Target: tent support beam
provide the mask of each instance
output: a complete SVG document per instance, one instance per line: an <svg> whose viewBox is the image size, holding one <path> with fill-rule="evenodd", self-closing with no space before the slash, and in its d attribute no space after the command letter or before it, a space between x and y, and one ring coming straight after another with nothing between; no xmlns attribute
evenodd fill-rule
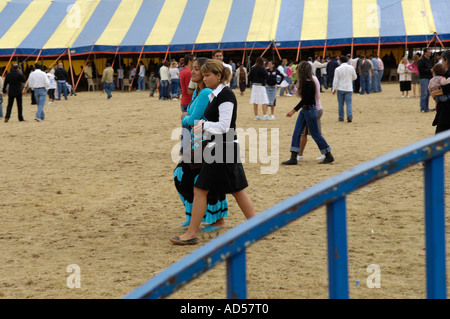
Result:
<svg viewBox="0 0 450 319"><path fill-rule="evenodd" d="M274 47L280 61L282 60L281 56L279 52L275 43L273 41L272 44L273 42L273 47Z"/></svg>
<svg viewBox="0 0 450 319"><path fill-rule="evenodd" d="M2 75L2 77L4 77L6 72L7 72L8 67L9 67L14 56L16 51L16 49L15 49L9 60L7 65Z"/></svg>
<svg viewBox="0 0 450 319"><path fill-rule="evenodd" d="M69 65L71 73L72 84L72 88L73 88L74 82L74 73L71 56L70 52L70 48L67 49L69 60Z"/></svg>
<svg viewBox="0 0 450 319"><path fill-rule="evenodd" d="M263 52L260 56L261 58L263 56L272 45L272 41Z"/></svg>
<svg viewBox="0 0 450 319"><path fill-rule="evenodd" d="M325 40L325 43L323 51L323 57L324 59L326 55L327 45L327 40Z"/></svg>
<svg viewBox="0 0 450 319"><path fill-rule="evenodd" d="M139 64L141 60L141 59L144 49L145 46L143 44L137 63L136 68L135 75L132 80L129 87L129 92L131 92L135 78L139 76L139 68L140 68Z"/></svg>
<svg viewBox="0 0 450 319"><path fill-rule="evenodd" d="M115 53L111 67L113 68L115 63L116 58L119 50L119 46L118 46Z"/></svg>
<svg viewBox="0 0 450 319"><path fill-rule="evenodd" d="M90 57L93 50L94 46L92 46L91 51L90 51L88 56L83 67L81 72L78 78L76 85L74 87L74 91L76 92L78 86L83 74L84 74L85 67L86 67Z"/></svg>
<svg viewBox="0 0 450 319"><path fill-rule="evenodd" d="M300 40L298 46L297 50L296 61L299 61L300 51L301 46L301 42Z"/></svg>

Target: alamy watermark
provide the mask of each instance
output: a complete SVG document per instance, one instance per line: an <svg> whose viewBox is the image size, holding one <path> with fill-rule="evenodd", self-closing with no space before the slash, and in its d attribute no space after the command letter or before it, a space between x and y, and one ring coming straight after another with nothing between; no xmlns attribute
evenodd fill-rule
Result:
<svg viewBox="0 0 450 319"><path fill-rule="evenodd" d="M72 289L75 288L81 288L81 268L76 264L72 264L67 267L66 271L67 273L71 273L67 278L66 283L68 288Z"/></svg>
<svg viewBox="0 0 450 319"><path fill-rule="evenodd" d="M197 136L192 137L188 129L184 128L178 128L172 131L171 140L179 140L181 135L191 140L187 144L190 150L184 150L183 157L179 154L182 142L180 141L173 146L171 153L171 158L174 163L178 163L181 158L187 163L233 163L238 162L256 164L261 164L260 171L261 174L277 174L279 167L279 128L261 128L257 129L253 128L244 129L238 128L236 130L230 129L225 136L221 134L215 134L214 137L205 135ZM237 135L237 140L233 139Z"/></svg>

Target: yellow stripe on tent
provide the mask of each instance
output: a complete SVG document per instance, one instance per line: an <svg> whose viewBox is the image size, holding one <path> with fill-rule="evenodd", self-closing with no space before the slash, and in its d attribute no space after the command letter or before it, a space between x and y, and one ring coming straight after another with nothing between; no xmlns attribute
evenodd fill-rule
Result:
<svg viewBox="0 0 450 319"><path fill-rule="evenodd" d="M260 41L271 41L275 40L276 28L281 5L281 1L256 0L255 3L252 18L249 29L247 37L247 42Z"/></svg>
<svg viewBox="0 0 450 319"><path fill-rule="evenodd" d="M405 26L407 36L408 35L419 35L434 34L436 31L433 15L431 7L429 0L410 0L406 2L402 0L402 4Z"/></svg>
<svg viewBox="0 0 450 319"><path fill-rule="evenodd" d="M29 34L37 24L43 16L50 6L52 2L51 0L41 0L39 1L32 1L25 10L5 34L0 40L0 48L17 48Z"/></svg>
<svg viewBox="0 0 450 319"><path fill-rule="evenodd" d="M119 46L132 24L142 4L143 0L122 0L115 13L108 24L106 28L96 43L98 45L104 45Z"/></svg>
<svg viewBox="0 0 450 319"><path fill-rule="evenodd" d="M1 1L0 2L0 12L3 10L8 3L8 1L3 1L5 0Z"/></svg>
<svg viewBox="0 0 450 319"><path fill-rule="evenodd" d="M168 45L170 44L175 33L184 10L188 0L173 0L171 1L165 1L163 6L160 12L153 28L145 44L146 45Z"/></svg>
<svg viewBox="0 0 450 319"><path fill-rule="evenodd" d="M44 49L48 49L65 47L71 47L83 29L99 3L101 0L77 0L72 7L68 8L68 13L51 37L44 46Z"/></svg>
<svg viewBox="0 0 450 319"><path fill-rule="evenodd" d="M357 1L353 1L353 35L355 38L360 37L380 37L380 8L378 5L376 0L359 0Z"/></svg>
<svg viewBox="0 0 450 319"><path fill-rule="evenodd" d="M203 22L196 40L196 43L220 43L227 24L233 0L210 0Z"/></svg>
<svg viewBox="0 0 450 319"><path fill-rule="evenodd" d="M301 41L308 40L314 40L325 39L327 38L328 20L328 0L305 0L304 5L303 21L301 37Z"/></svg>

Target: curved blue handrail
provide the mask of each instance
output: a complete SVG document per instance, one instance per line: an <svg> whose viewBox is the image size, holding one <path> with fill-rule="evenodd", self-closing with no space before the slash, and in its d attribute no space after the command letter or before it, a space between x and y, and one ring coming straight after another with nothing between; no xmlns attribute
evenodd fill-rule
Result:
<svg viewBox="0 0 450 319"><path fill-rule="evenodd" d="M427 281L427 298L446 298L445 231L444 176L444 154L450 150L450 130L397 150L341 173L279 203L204 245L198 249L166 269L135 290L129 293L125 298L164 298L223 261L227 261L227 298L247 298L245 249L255 242L317 208L326 205L327 211L329 286L330 298L348 298L348 269L346 215L345 197L357 189L420 162L424 162L425 186L425 214Z"/></svg>

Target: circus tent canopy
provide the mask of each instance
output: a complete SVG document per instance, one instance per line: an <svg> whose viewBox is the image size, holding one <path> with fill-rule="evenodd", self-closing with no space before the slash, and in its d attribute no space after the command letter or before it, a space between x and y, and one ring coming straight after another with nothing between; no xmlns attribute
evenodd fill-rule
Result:
<svg viewBox="0 0 450 319"><path fill-rule="evenodd" d="M201 51L216 49L246 49L265 48L272 43L279 49L353 45L399 44L431 41L436 35L439 41L450 41L450 20L448 16L450 1L442 0L250 0L0 0L0 56L20 55L53 56L61 54L69 48L72 54L100 53L179 52Z"/></svg>

